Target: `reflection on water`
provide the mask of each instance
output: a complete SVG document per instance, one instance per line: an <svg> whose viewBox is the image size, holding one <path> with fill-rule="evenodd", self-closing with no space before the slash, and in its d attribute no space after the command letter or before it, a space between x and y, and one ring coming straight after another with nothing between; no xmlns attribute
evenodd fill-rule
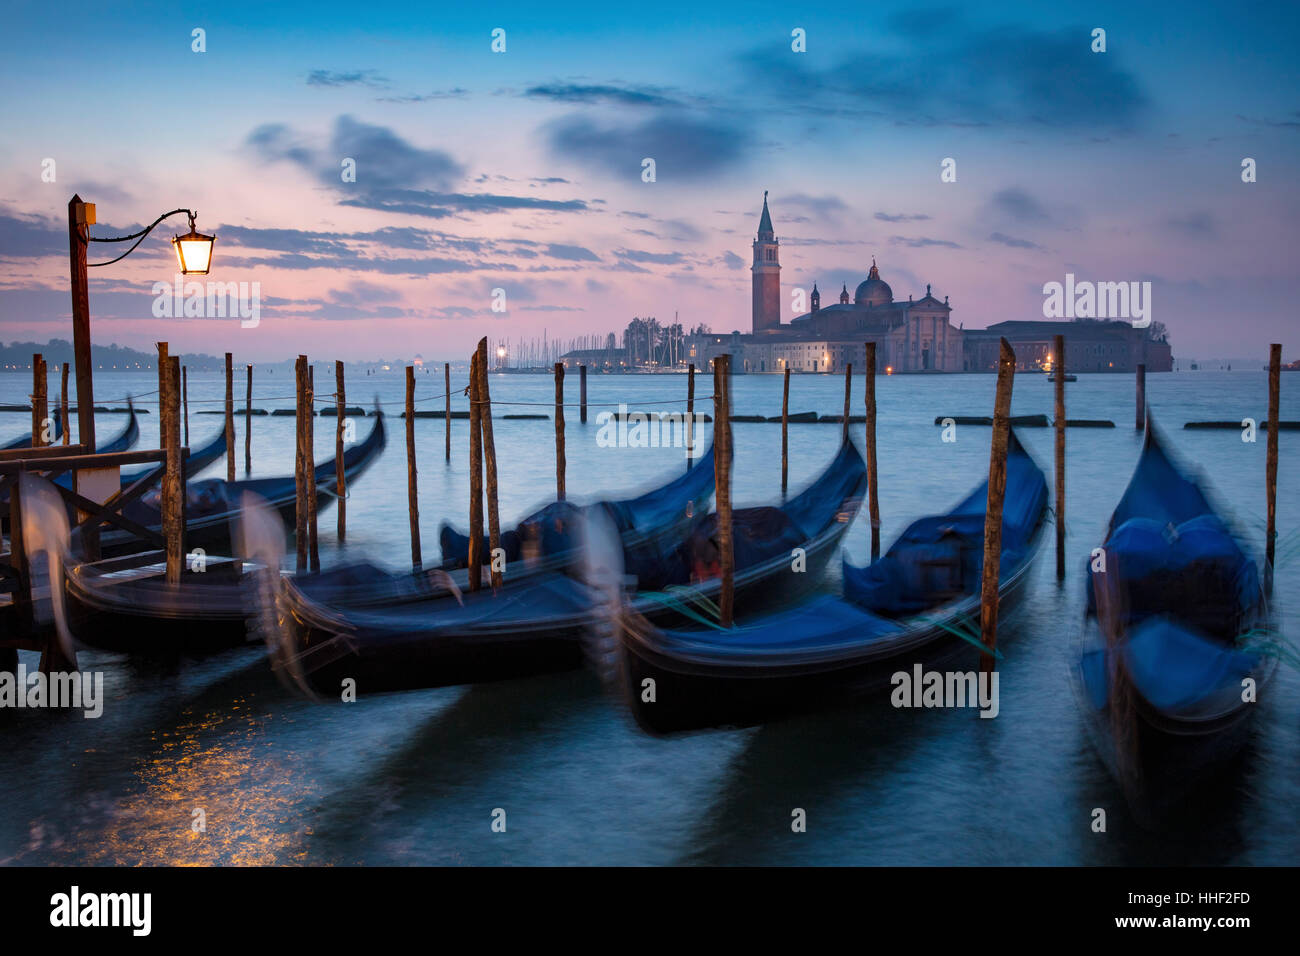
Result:
<svg viewBox="0 0 1300 956"><path fill-rule="evenodd" d="M104 672L105 714L97 721L66 713L0 712L0 863L177 864L1032 864L1293 863L1300 848L1293 810L1300 797L1300 676L1284 666L1258 716L1254 741L1226 779L1200 793L1155 833L1141 828L1086 739L1066 680L1069 639L1082 611L1081 563L1096 542L1139 454L1132 419L1132 381L1122 376L1083 376L1066 391L1070 417L1111 418L1120 428L1069 432L1068 581L1056 582L1049 541L1023 602L1002 621L1001 713L992 721L969 711L893 710L885 699L755 729L660 740L642 735L586 672L313 705L282 689L256 647L202 661L155 663L83 650L80 665ZM959 426L956 444L940 443L936 414L989 414L993 376L880 379L880 496L886 545L910 519L957 501L987 468L988 429ZM1183 459L1198 463L1259 548L1263 544L1263 444L1244 444L1237 433L1182 431L1182 420L1261 417L1266 377L1253 373L1172 373L1147 380L1153 406ZM396 563L408 549L404 450L395 444L351 492L348 553ZM593 416L586 430L568 415L568 486L572 497L646 487L679 473L680 449L602 449ZM544 501L555 480L551 423L501 419L496 426L504 524ZM441 421L419 420L422 537L429 548L444 517L461 526L467 500L466 422L453 422L453 461L443 462ZM779 425L735 425L737 503L771 502L780 494ZM682 377L591 377L591 402L675 400L686 390ZM790 431L791 489L815 476L833 453L840 426L798 425ZM293 420L267 417L254 420L253 455L257 476L291 472ZM791 411L840 412L842 380L802 375L792 381ZM780 379L740 376L734 385L736 413L780 413ZM1279 491L1282 539L1295 532L1289 503L1300 499L1300 453L1283 433ZM1279 565L1276 596L1283 632L1295 640L1300 575L1294 554ZM494 398L549 404L554 385L545 377L505 376L493 380ZM1051 412L1051 388L1038 376L1016 381L1015 414ZM157 383L145 374L104 376L105 395L151 390ZM191 409L223 395L221 376L192 375ZM1020 436L1041 464L1051 463L1051 432L1029 429ZM259 374L253 405L274 408L285 386ZM869 531L859 519L844 542L857 562L869 554ZM400 401L403 381L396 375L363 379L387 401ZM0 375L0 402L22 401L30 381ZM1284 376L1283 418L1300 419L1300 394ZM337 560L332 518L320 523L324 560ZM0 415L0 441L27 428L23 415ZM193 416L196 442L221 426L219 417ZM142 447L156 442L156 414L142 418ZM333 429L318 429L321 459L332 453ZM1090 829L1095 808L1107 810L1107 833ZM495 809L506 811L506 833L490 829ZM790 829L795 809L806 813L806 833ZM205 831L194 831L195 809L204 810ZM416 397L437 391L430 375Z"/></svg>

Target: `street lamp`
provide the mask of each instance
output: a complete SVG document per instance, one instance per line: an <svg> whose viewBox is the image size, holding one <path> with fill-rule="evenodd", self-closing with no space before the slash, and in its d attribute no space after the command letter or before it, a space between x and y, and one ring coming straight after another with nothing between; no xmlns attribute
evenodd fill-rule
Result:
<svg viewBox="0 0 1300 956"><path fill-rule="evenodd" d="M184 212L190 220L190 233L172 239L181 273L204 275L209 271L215 237L198 233L194 227L195 213L183 208L164 213L142 231L119 237L90 237L88 227L96 223L96 204L83 202L79 195L73 195L68 204L71 291L78 416L78 439L91 453L95 451L93 407L93 383L88 296L88 268L110 265L119 261L134 251L148 234L164 220ZM87 250L90 242L123 242L136 240L123 254L104 262L87 263Z"/></svg>

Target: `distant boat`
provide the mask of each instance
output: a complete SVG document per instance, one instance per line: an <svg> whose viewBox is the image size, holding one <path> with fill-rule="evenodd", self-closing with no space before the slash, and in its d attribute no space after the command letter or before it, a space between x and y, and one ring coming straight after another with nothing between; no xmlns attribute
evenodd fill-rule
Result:
<svg viewBox="0 0 1300 956"><path fill-rule="evenodd" d="M1067 373L1064 377L1064 382L1073 382L1077 381L1077 376L1073 374ZM1056 380L1056 376L1054 373L1050 373L1046 376L1048 381L1054 383Z"/></svg>

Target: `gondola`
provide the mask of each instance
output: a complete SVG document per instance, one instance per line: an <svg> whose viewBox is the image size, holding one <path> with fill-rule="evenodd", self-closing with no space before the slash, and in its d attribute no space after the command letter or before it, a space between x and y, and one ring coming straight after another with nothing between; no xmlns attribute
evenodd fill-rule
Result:
<svg viewBox="0 0 1300 956"><path fill-rule="evenodd" d="M989 483L985 481L949 512L913 521L881 559L864 568L843 562L843 596L821 594L794 606L750 618L731 629L709 626L665 630L630 604L619 617L622 691L639 725L650 733L663 734L713 727L744 726L848 702L888 687L894 674L920 664L934 669L977 654L984 525ZM1012 432L1009 441L998 600L1003 607L1021 591L1041 537L1047 506L1046 478ZM653 700L643 691L653 685Z"/></svg>
<svg viewBox="0 0 1300 956"><path fill-rule="evenodd" d="M32 447L32 437L30 433L0 446L0 451L10 451ZM55 408L52 412L52 416L54 427L54 443L62 440L62 417L59 409Z"/></svg>
<svg viewBox="0 0 1300 956"><path fill-rule="evenodd" d="M119 434L112 439L96 448L96 452L101 454L125 452L134 446L139 437L139 428L136 414L133 406L131 406L127 423ZM54 477L54 485L65 488L72 488L72 477L68 471ZM31 447L30 435L11 446L15 448L26 448ZM0 489L0 504L7 504L9 497L8 488ZM7 531L8 527L7 507L6 512L0 520L0 527ZM56 415L56 438L62 438L62 430L57 425L60 416Z"/></svg>
<svg viewBox="0 0 1300 956"><path fill-rule="evenodd" d="M714 451L712 446L682 477L636 498L598 502L593 506L606 512L621 538L629 561L653 561L665 540L675 542L714 494ZM535 570L560 570L569 565L579 556L571 536L579 521L582 508L567 501L556 501L536 511L502 534L500 544L505 553L507 569L526 565ZM442 569L448 572L467 568L469 538L444 522L440 530L440 544L443 556ZM482 554L488 555L487 536L482 539Z"/></svg>
<svg viewBox="0 0 1300 956"><path fill-rule="evenodd" d="M345 678L355 679L358 692L378 692L500 680L580 666L588 649L584 639L614 614L601 587L579 577L546 570L495 592L487 590L384 607L350 608L329 602L329 589L307 578L284 580L279 601L279 643L273 650L279 666L300 687L314 694L334 695ZM862 457L848 442L821 477L783 509L739 509L735 514L735 526L760 531L776 528L783 532L766 542L751 534L745 548L737 548L736 580L743 583L744 593L773 598L802 588L831 553L860 505L866 475ZM712 515L699 515L671 548L663 545L651 559L637 549L621 549L630 584L635 586L641 572L654 587L664 583L674 561L681 567L684 581L708 562ZM673 620L716 592L717 582L706 578L677 587L657 600L641 590L634 599L652 618ZM792 545L806 549L808 572L792 572ZM608 521L612 539L618 529L602 508L591 520Z"/></svg>
<svg viewBox="0 0 1300 956"><path fill-rule="evenodd" d="M221 478L192 481L186 483L185 543L186 549L201 548L211 555L228 552L230 543L230 519L238 514L240 497L247 490L265 499L287 528L294 525L296 504L296 479L289 476L228 482ZM347 449L344 455L345 473L349 486L365 472L383 450L386 440L383 413L376 412L371 432L364 440ZM153 491L127 506L125 517L157 532L161 526L159 492ZM121 556L139 550L139 538L121 529L106 529L101 532L100 554L105 557ZM336 490L336 461L332 458L315 467L314 475L319 494L319 507L323 509L333 500Z"/></svg>
<svg viewBox="0 0 1300 956"><path fill-rule="evenodd" d="M1247 740L1250 721L1278 666L1266 597L1258 566L1224 511L1215 506L1207 489L1165 450L1163 439L1148 417L1144 447L1128 487L1111 518L1106 539L1087 561L1087 611L1071 658L1073 685L1092 740L1134 809L1143 814L1168 810L1192 789L1225 767Z"/></svg>
<svg viewBox="0 0 1300 956"><path fill-rule="evenodd" d="M261 568L209 552L199 561L186 560L179 586L166 584L164 555L157 551L118 554L102 560L68 565L65 575L65 589L74 632L82 643L102 649L154 656L199 655L248 642L246 620L257 611L248 573ZM194 487L220 487L221 499L233 502L230 508L199 515L187 521L185 547L191 554L196 547L210 552L213 541L224 551L230 545L230 522L238 516L242 493L251 491L264 499L282 526L293 522L297 488L292 477L231 482L195 482L186 490L193 502L197 495ZM378 415L369 437L345 452L344 461L349 484L359 477L384 447L384 423ZM332 497L337 475L333 458L315 469L319 490ZM108 546L121 553L125 548L115 541Z"/></svg>
<svg viewBox="0 0 1300 956"><path fill-rule="evenodd" d="M534 513L501 536L507 559L502 577L510 586L537 575L570 571L583 556L573 537L590 511L597 510L610 519L619 534L626 566L654 566L666 550L676 547L706 507L714 492L714 462L711 448L689 472L637 498L600 501L582 507L560 501ZM335 606L358 607L372 606L385 607L446 597L468 590L467 539L444 522L442 529L444 561L439 568L396 574L364 561L347 564L314 575L298 577L298 585L308 597ZM526 555L520 542L533 533L536 528L536 548ZM488 555L488 542L485 536L482 554Z"/></svg>

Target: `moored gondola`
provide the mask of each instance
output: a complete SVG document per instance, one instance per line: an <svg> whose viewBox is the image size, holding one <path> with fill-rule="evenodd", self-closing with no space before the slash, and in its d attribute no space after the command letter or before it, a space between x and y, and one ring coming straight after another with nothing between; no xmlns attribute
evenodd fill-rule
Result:
<svg viewBox="0 0 1300 956"><path fill-rule="evenodd" d="M889 686L893 675L921 663L930 669L966 656L975 660L983 557L983 530L988 486L987 479L950 512L914 521L880 560L863 569L844 563L844 597L822 594L795 606L750 618L732 629L708 625L676 630L661 627L630 604L618 619L622 645L620 687L638 723L650 733L662 734L720 726L744 726L847 702ZM999 584L1000 604L1015 596L1023 585L1040 538L1047 507L1046 478L1012 433L1008 453Z"/></svg>
<svg viewBox="0 0 1300 956"><path fill-rule="evenodd" d="M288 529L294 525L296 504L296 479L288 476L227 482L223 478L186 482L185 545L187 549L201 548L211 555L228 552L230 545L230 520L239 514L239 502L243 493L250 492L264 499ZM370 435L344 452L344 468L349 487L368 469L382 451L386 442L384 416L376 412ZM128 505L124 516L140 525L158 532L161 526L159 493L155 491ZM101 554L107 558L139 551L139 539L130 533L114 529L101 533ZM313 469L321 509L332 503L337 488L335 459L331 458Z"/></svg>
<svg viewBox="0 0 1300 956"><path fill-rule="evenodd" d="M1151 824L1229 764L1247 740L1251 720L1277 668L1277 652L1259 567L1223 510L1215 506L1207 489L1166 451L1162 438L1148 417L1144 447L1128 487L1111 518L1106 539L1087 561L1087 611L1071 661L1073 682L1091 739L1135 810Z"/></svg>
<svg viewBox="0 0 1300 956"><path fill-rule="evenodd" d="M322 695L335 695L344 679L353 679L359 692L387 691L504 679L579 666L584 656L584 638L607 623L612 612L601 589L576 577L545 570L502 588L416 601L394 601L383 607L346 607L330 600L331 587L311 577L284 580L279 602L279 640L273 650L281 668L303 689ZM848 443L812 486L781 509L742 509L736 513L737 525L782 532L769 542L752 535L749 549L737 552L737 582L743 582L745 593L770 599L801 588L824 562L856 512L862 496L865 468L857 449ZM661 587L666 569L677 564L686 583L655 599L643 591L634 598L649 617L674 621L716 593L715 569L708 564L712 515L702 515L673 543L664 542L652 558L625 546L607 509L598 509L588 521L608 521L611 536L619 542L626 584L636 587L639 568ZM387 594L383 571L353 567L351 588L373 575L373 593ZM792 544L809 554L807 573L793 572ZM633 552L645 563L626 563ZM578 539L578 551L588 547Z"/></svg>

